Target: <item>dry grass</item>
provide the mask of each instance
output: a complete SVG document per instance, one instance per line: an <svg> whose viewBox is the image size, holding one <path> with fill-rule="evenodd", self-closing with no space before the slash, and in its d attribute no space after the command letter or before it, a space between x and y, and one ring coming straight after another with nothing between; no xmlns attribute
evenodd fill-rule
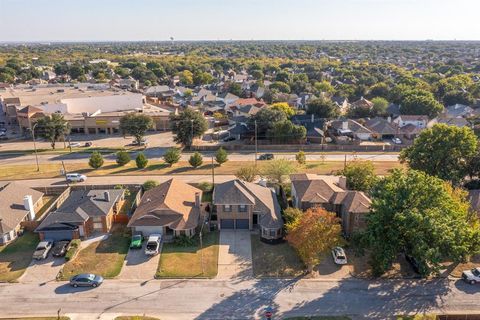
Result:
<svg viewBox="0 0 480 320"><path fill-rule="evenodd" d="M0 247L0 282L12 282L18 279L25 271L31 262L33 253L39 240L37 235L32 233L25 233L25 234L6 246Z"/></svg>
<svg viewBox="0 0 480 320"><path fill-rule="evenodd" d="M69 172L77 172L92 176L119 175L167 175L172 174L207 175L211 174L211 164L206 164L194 170L186 161L180 162L174 166L170 167L163 162L157 161L151 161L148 167L144 169L138 169L133 161L124 166L119 166L113 162L106 162L104 166L95 170L90 168L86 162L84 163L66 163L66 170ZM16 165L0 166L0 180L19 179L46 178L53 178L60 177L61 164L57 163L40 164L40 171L37 173L35 165ZM303 173L331 174L339 170L343 169L343 162L331 162L309 161L306 165L298 167L298 172ZM220 175L233 174L237 171L239 167L250 165L253 162L245 161L229 161L221 166L215 165L215 173ZM387 162L374 162L376 174L383 175L387 173L390 169L403 167L401 163L395 162ZM266 162L259 162L260 171Z"/></svg>
<svg viewBox="0 0 480 320"><path fill-rule="evenodd" d="M156 278L179 278L202 277L208 277L210 278L216 276L218 271L219 233L217 232L211 232L203 235L203 249L201 252L198 242L194 245L185 247L174 243L164 243L160 258L159 267L156 274ZM203 251L203 257L205 273L202 274L201 253Z"/></svg>
<svg viewBox="0 0 480 320"><path fill-rule="evenodd" d="M79 252L77 256L72 260L66 263L61 272L61 280L67 280L74 275L84 273L91 273L102 276L105 278L112 278L116 276L120 273L125 258L128 251L129 243L129 237L125 236L122 228L118 228L105 240L94 243Z"/></svg>
<svg viewBox="0 0 480 320"><path fill-rule="evenodd" d="M392 265L392 268L385 273L379 278L386 279L399 279L417 277L418 275L413 270L409 263L406 260L403 255L399 255L396 260ZM355 256L353 251L347 250L347 254L349 254L349 263L352 263L353 267L352 273L355 277L368 279L373 277L372 269L368 262L369 258L368 254L363 256Z"/></svg>
<svg viewBox="0 0 480 320"><path fill-rule="evenodd" d="M450 272L450 275L454 277L460 278L462 274L462 272L466 270L470 270L477 267L480 267L480 255L476 255L471 258L469 262L465 263L453 264L452 263L446 264L447 268Z"/></svg>
<svg viewBox="0 0 480 320"><path fill-rule="evenodd" d="M55 316L56 317L30 317L12 318L0 318L0 320L70 320L70 318L68 317L62 316L59 318Z"/></svg>

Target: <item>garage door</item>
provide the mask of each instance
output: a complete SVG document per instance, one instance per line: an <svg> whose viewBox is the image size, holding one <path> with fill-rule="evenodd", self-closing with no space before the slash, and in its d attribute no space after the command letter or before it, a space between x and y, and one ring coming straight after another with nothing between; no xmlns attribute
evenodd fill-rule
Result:
<svg viewBox="0 0 480 320"><path fill-rule="evenodd" d="M44 232L44 239L49 240L58 241L65 240L69 240L73 239L73 231L69 230L64 230L66 231L52 231Z"/></svg>
<svg viewBox="0 0 480 320"><path fill-rule="evenodd" d="M236 222L236 229L249 229L249 219L237 219Z"/></svg>
<svg viewBox="0 0 480 320"><path fill-rule="evenodd" d="M221 229L234 229L234 219L221 219L221 221L220 225Z"/></svg>
<svg viewBox="0 0 480 320"><path fill-rule="evenodd" d="M134 232L136 233L140 233L145 237L147 237L151 235L152 234L163 234L163 227L159 226L160 227L154 227L140 226L136 226Z"/></svg>

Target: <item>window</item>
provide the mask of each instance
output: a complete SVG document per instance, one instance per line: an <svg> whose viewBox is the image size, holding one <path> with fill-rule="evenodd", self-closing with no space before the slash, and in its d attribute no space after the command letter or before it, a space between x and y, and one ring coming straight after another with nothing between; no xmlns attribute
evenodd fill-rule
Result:
<svg viewBox="0 0 480 320"><path fill-rule="evenodd" d="M266 229L262 229L262 233L265 237L266 235L267 237L268 233Z"/></svg>
<svg viewBox="0 0 480 320"><path fill-rule="evenodd" d="M269 232L271 237L275 237L276 235L276 230L270 230L270 232Z"/></svg>
<svg viewBox="0 0 480 320"><path fill-rule="evenodd" d="M102 217L93 217L93 221L94 223L98 222L102 222Z"/></svg>
<svg viewBox="0 0 480 320"><path fill-rule="evenodd" d="M231 212L231 205L224 205L223 208L225 212Z"/></svg>
<svg viewBox="0 0 480 320"><path fill-rule="evenodd" d="M239 212L246 212L247 210L247 206L245 205L239 205L238 210L239 208Z"/></svg>

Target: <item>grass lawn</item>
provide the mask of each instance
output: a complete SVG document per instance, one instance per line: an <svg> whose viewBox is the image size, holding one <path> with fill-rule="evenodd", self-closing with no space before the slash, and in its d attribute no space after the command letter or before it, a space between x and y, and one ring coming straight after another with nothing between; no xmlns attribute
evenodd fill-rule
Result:
<svg viewBox="0 0 480 320"><path fill-rule="evenodd" d="M278 244L267 244L261 241L258 235L251 235L253 271L255 277L294 277L302 274L304 270L304 266L294 249L286 242Z"/></svg>
<svg viewBox="0 0 480 320"><path fill-rule="evenodd" d="M145 316L119 316L114 319L115 320L161 320L158 318L151 317Z"/></svg>
<svg viewBox="0 0 480 320"><path fill-rule="evenodd" d="M287 318L284 320L351 320L351 318L344 316L313 316L311 317L297 317Z"/></svg>
<svg viewBox="0 0 480 320"><path fill-rule="evenodd" d="M104 166L95 170L88 166L88 162L86 159L84 163L65 163L67 172L78 172L90 176L121 175L157 175L180 174L186 174L211 175L211 164L206 164L194 170L186 161L182 161L171 167L167 165L162 161L150 161L148 166L144 169L138 169L133 161L124 166L119 166L114 162L105 162ZM42 163L38 173L35 165L12 165L0 166L0 179L3 180L13 179L48 178L60 177L61 163ZM305 173L330 174L342 169L344 164L340 161L334 162L308 161L306 165L298 167L298 173ZM234 174L240 167L244 166L251 165L251 161L229 161L221 166L215 165L215 173L220 175L225 174ZM376 174L383 175L387 173L390 169L402 167L402 164L395 162L387 162L374 162ZM266 162L260 161L258 165L261 171Z"/></svg>
<svg viewBox="0 0 480 320"><path fill-rule="evenodd" d="M68 317L62 316L59 318L55 316L56 317L30 317L12 318L0 318L0 320L70 320L70 318Z"/></svg>
<svg viewBox="0 0 480 320"><path fill-rule="evenodd" d="M198 242L194 245L185 247L174 243L165 243L162 250L158 269L156 275L157 278L170 277L178 278L199 277L215 277L218 271L219 233L217 232L211 232L205 234L203 237L203 256L205 273L202 275L201 253L200 246Z"/></svg>
<svg viewBox="0 0 480 320"><path fill-rule="evenodd" d="M25 233L25 234L6 246L0 247L0 282L12 282L19 278L25 271L32 259L32 255L39 241L37 235L33 233Z"/></svg>
<svg viewBox="0 0 480 320"><path fill-rule="evenodd" d="M61 272L61 280L68 280L71 276L82 273L93 273L108 278L112 278L116 276L120 273L126 255L128 251L130 239L129 237L124 236L123 229L119 227L105 240L91 244L86 248L80 251L74 259L66 263Z"/></svg>
<svg viewBox="0 0 480 320"><path fill-rule="evenodd" d="M450 271L450 275L454 277L460 278L462 274L462 272L466 270L470 270L477 267L480 267L480 254L472 257L471 257L470 261L466 263L452 264L453 270Z"/></svg>

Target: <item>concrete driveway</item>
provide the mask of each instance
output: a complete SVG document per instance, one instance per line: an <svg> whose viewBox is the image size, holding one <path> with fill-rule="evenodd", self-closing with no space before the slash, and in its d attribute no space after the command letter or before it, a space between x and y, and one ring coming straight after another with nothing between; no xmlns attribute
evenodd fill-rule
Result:
<svg viewBox="0 0 480 320"><path fill-rule="evenodd" d="M55 281L57 275L61 270L66 260L62 257L56 258L50 254L45 260L32 260L29 266L26 270L24 274L19 280L19 282L26 283L36 283L40 284Z"/></svg>
<svg viewBox="0 0 480 320"><path fill-rule="evenodd" d="M219 247L218 270L217 279L228 279L249 278L253 276L252 268L251 233L247 230L221 230L220 233Z"/></svg>
<svg viewBox="0 0 480 320"><path fill-rule="evenodd" d="M154 279L155 274L157 270L161 254L163 243L161 245L160 254L153 256L148 256L144 253L146 241L141 249L130 249L127 255L121 272L117 278L124 280L150 280Z"/></svg>

